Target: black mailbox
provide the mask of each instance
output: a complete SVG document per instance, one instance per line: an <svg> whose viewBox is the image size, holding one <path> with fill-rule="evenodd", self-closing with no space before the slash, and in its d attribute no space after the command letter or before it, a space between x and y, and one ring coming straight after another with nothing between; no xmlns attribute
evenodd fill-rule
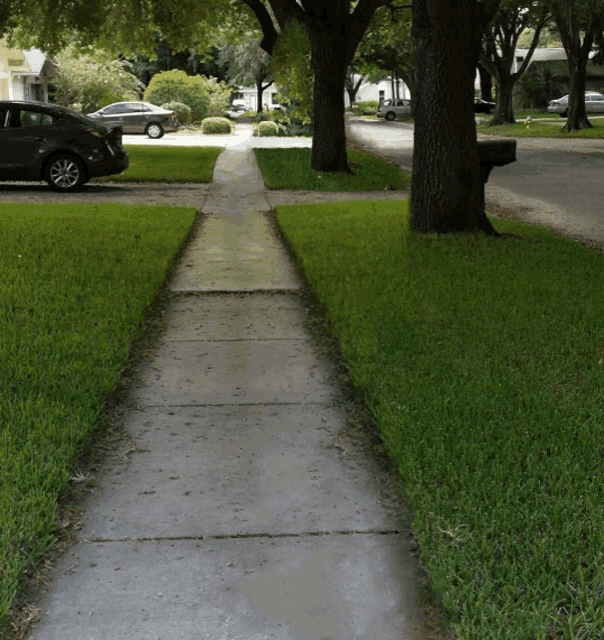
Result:
<svg viewBox="0 0 604 640"><path fill-rule="evenodd" d="M506 139L504 140L483 140L478 142L478 147L480 166L480 173L483 184L482 191L482 205L484 211L485 198L484 194L485 186L488 180L491 171L494 166L503 166L516 161L516 139Z"/></svg>

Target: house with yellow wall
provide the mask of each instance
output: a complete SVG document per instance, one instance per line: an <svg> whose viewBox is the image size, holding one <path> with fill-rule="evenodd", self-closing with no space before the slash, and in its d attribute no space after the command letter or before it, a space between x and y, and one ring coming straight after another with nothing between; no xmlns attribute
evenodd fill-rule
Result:
<svg viewBox="0 0 604 640"><path fill-rule="evenodd" d="M43 102L48 102L48 79L52 76L54 65L40 49L30 49L26 50L8 47L5 42L0 41L0 100L19 100Z"/></svg>

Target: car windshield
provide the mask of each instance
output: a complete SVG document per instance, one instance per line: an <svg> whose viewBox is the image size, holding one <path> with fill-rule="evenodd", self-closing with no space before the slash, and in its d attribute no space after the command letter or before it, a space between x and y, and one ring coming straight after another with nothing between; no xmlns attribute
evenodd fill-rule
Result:
<svg viewBox="0 0 604 640"><path fill-rule="evenodd" d="M165 110L161 107L154 105L150 103L143 103L146 108L153 111L163 111Z"/></svg>

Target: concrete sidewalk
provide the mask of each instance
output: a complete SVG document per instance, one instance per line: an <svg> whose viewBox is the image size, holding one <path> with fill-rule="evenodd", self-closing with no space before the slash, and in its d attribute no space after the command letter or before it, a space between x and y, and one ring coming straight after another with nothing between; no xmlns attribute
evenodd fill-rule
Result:
<svg viewBox="0 0 604 640"><path fill-rule="evenodd" d="M309 334L299 293L301 285L289 258L272 231L268 213L270 206L248 139L239 138L230 143L217 162L214 181L203 207L206 216L171 282L172 300L166 316L167 328L151 355L139 368L124 426L136 447L127 461L105 470L82 507L83 519L79 538L58 561L38 602L40 621L29 627L28 640L265 640L415 640L421 634L416 591L417 561L404 511L386 497L374 459L356 448L347 433L347 417L353 409L343 402L331 366Z"/></svg>

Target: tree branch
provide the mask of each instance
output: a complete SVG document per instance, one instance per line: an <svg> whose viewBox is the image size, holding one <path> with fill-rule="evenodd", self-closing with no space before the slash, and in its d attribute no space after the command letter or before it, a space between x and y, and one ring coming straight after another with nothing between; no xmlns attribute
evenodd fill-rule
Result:
<svg viewBox="0 0 604 640"><path fill-rule="evenodd" d="M272 19L266 8L260 0L240 0L245 4L253 11L260 25L263 35L263 37L259 46L271 56L278 34Z"/></svg>

